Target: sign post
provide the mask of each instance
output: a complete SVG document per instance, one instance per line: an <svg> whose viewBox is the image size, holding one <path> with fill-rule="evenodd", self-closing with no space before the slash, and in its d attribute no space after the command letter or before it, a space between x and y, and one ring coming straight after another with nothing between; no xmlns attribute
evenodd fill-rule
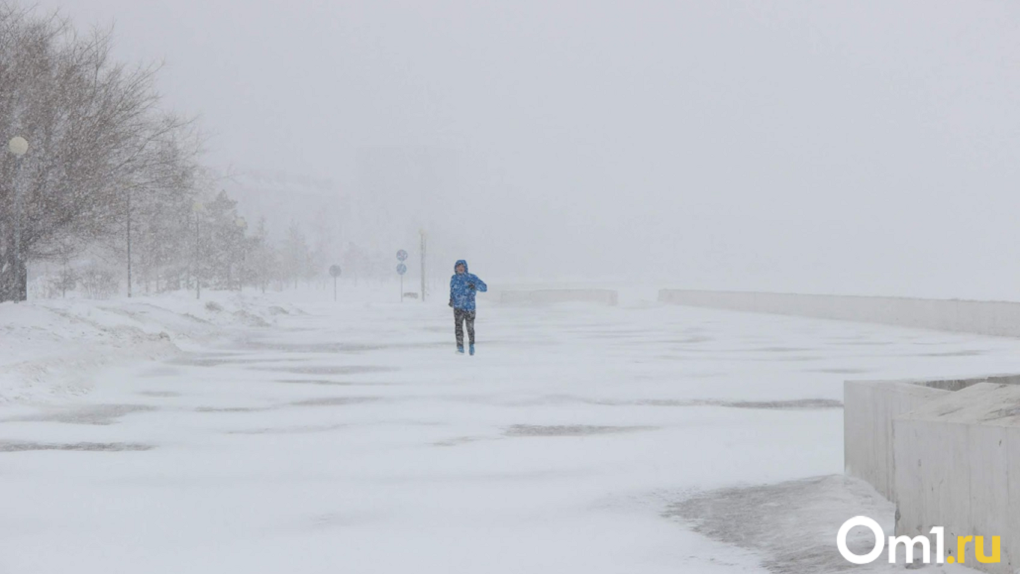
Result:
<svg viewBox="0 0 1020 574"><path fill-rule="evenodd" d="M426 260L426 233L424 229L419 230L421 241L421 245L420 249L421 255L421 292L422 302L425 303L426 291L426 266L425 268Z"/></svg>
<svg viewBox="0 0 1020 574"><path fill-rule="evenodd" d="M397 272L400 276L400 291L401 303L403 300L403 277L407 270L406 264L401 263L396 268Z"/></svg>
<svg viewBox="0 0 1020 574"><path fill-rule="evenodd" d="M396 256L399 262L400 262L397 267L397 271L400 276L400 300L402 303L404 294L403 287L403 275L405 274L407 269L405 264L403 262L408 258L408 254L405 250L401 249L397 252Z"/></svg>
<svg viewBox="0 0 1020 574"><path fill-rule="evenodd" d="M329 273L334 279L334 301L338 300L337 299L337 280L341 273L341 269L339 265L333 264L329 269Z"/></svg>

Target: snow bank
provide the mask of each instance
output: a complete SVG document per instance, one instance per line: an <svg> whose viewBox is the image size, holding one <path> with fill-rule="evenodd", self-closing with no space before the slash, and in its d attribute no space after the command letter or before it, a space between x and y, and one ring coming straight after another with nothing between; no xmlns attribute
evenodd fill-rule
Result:
<svg viewBox="0 0 1020 574"><path fill-rule="evenodd" d="M267 326L273 324L278 316L301 312L294 305L269 300L253 294L244 295L228 292L210 292L197 301L192 294L178 293L164 296L100 301L77 299L32 301L18 304L8 303L0 304L0 403L45 401L49 398L87 393L94 385L94 375L103 367L130 360L150 360L169 357L188 346L194 346L227 335L233 327Z"/></svg>

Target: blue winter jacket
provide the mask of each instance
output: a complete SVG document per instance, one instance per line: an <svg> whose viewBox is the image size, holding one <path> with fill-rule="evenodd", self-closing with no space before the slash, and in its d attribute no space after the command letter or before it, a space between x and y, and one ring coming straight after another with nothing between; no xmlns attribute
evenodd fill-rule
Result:
<svg viewBox="0 0 1020 574"><path fill-rule="evenodd" d="M460 260L455 263L455 268L460 265L464 265L466 273L460 274L455 273L452 277L450 283L450 305L456 309L472 311L476 309L475 297L477 291L487 292L487 285L480 279L476 275L468 273L467 261Z"/></svg>

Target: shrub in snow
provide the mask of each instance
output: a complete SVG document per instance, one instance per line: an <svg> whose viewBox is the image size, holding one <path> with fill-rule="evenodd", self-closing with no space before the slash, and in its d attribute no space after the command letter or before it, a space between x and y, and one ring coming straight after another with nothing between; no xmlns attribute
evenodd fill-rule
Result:
<svg viewBox="0 0 1020 574"><path fill-rule="evenodd" d="M78 277L78 282L85 292L88 297L94 299L107 299L113 296L118 290L120 286L119 280L117 274L112 270L107 268L95 266L91 266L81 271Z"/></svg>

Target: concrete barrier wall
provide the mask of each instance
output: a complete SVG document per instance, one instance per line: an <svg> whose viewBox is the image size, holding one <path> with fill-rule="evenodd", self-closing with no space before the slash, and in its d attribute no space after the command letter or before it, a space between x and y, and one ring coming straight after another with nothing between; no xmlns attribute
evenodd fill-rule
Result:
<svg viewBox="0 0 1020 574"><path fill-rule="evenodd" d="M569 302L584 302L615 306L618 302L618 292L614 290L600 289L546 289L544 290L529 290L501 291L500 296L500 302L504 304L523 304L527 305L538 304L549 304Z"/></svg>
<svg viewBox="0 0 1020 574"><path fill-rule="evenodd" d="M925 379L888 381L848 381L844 383L844 449L845 471L848 475L865 480L890 501L896 501L894 442L894 419L963 389L986 383L1020 385L1020 375L997 374L970 378Z"/></svg>
<svg viewBox="0 0 1020 574"><path fill-rule="evenodd" d="M895 500L893 448L893 418L952 392L907 382L849 381L844 383L844 448L845 472L849 475L866 481L889 500Z"/></svg>
<svg viewBox="0 0 1020 574"><path fill-rule="evenodd" d="M659 301L663 303L756 312L793 315L894 325L899 326L1000 336L1020 336L1020 303L854 296L789 294L777 293L677 290L664 289L659 291Z"/></svg>
<svg viewBox="0 0 1020 574"><path fill-rule="evenodd" d="M897 510L896 534L912 536L927 535L934 526L944 526L946 547L959 562L956 549L958 536L985 536L985 555L992 553L992 536L999 536L1001 543L1001 562L997 564L981 564L976 561L973 544L968 549L965 565L996 574L1012 573L1020 569L1020 386L987 383L973 386L940 398L894 420L895 483Z"/></svg>

